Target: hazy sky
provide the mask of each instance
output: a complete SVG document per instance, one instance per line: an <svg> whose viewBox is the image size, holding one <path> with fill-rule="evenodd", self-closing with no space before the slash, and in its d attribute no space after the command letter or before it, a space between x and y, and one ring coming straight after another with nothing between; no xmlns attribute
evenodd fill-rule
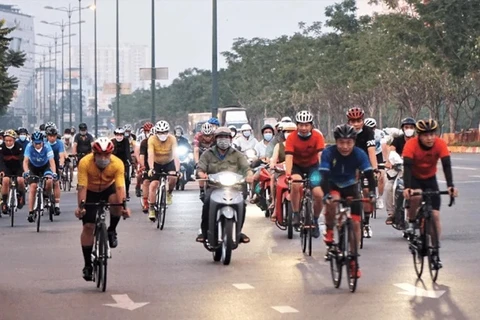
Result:
<svg viewBox="0 0 480 320"><path fill-rule="evenodd" d="M162 83L169 83L183 70L190 67L211 68L211 19L212 15L211 0L156 0L156 55L157 67L169 67L170 80ZM229 50L234 39L240 37L249 38L258 37L273 38L286 34L291 34L298 30L298 22L324 21L324 11L325 7L341 0L218 0L218 44L219 52ZM151 31L151 0L120 0L120 42L125 43L150 45ZM40 20L56 21L67 20L67 14L45 9L44 6L64 7L70 5L78 8L79 0L0 0L0 3L17 5L23 13L35 16L35 24L36 32L50 34L60 30L57 27L41 24ZM115 44L115 0L97 0L98 11L97 15L98 41L103 44ZM86 21L82 27L82 43L93 43L93 10L83 10L81 19ZM367 4L368 0L358 0L358 6L361 13L371 12L371 7ZM91 5L94 0L81 0L81 7ZM78 12L74 12L72 21L78 21ZM37 38L37 42L46 43L49 39ZM78 26L72 26L72 32L78 33ZM219 62L219 67L226 67L222 58ZM71 40L78 44L78 37Z"/></svg>

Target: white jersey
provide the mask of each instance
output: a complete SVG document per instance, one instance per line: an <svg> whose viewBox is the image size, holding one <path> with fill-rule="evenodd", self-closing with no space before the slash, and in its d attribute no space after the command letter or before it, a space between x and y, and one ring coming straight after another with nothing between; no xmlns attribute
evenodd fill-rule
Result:
<svg viewBox="0 0 480 320"><path fill-rule="evenodd" d="M379 129L375 129L374 131L375 145L376 149L376 153L377 155L382 153L382 144L386 143L385 142L385 132Z"/></svg>

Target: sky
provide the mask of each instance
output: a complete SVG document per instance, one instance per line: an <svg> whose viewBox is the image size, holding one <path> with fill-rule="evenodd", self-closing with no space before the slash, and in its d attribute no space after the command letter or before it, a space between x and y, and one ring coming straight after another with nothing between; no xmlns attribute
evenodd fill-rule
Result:
<svg viewBox="0 0 480 320"><path fill-rule="evenodd" d="M155 0L156 29L156 66L169 68L169 80L162 83L167 85L184 70L193 67L211 69L212 39L212 0ZM298 23L302 21L308 23L325 20L324 13L325 7L341 0L218 0L218 53L230 50L234 39L241 37L249 39L254 37L275 38L285 34L291 35L298 30ZM119 0L120 16L120 43L150 45L151 37L151 0ZM24 13L34 16L36 33L52 34L60 28L39 23L41 20L54 21L67 20L67 13L44 9L44 6L61 7L79 7L79 0L0 0L0 3L15 5ZM115 0L97 0L97 39L100 44L115 45ZM82 10L82 18L85 22L82 26L82 43L93 43L93 10ZM359 13L363 14L372 12L372 7L367 4L368 0L358 0ZM93 3L93 0L81 0L81 6L86 7ZM219 57L219 68L226 67L224 59ZM78 11L72 15L72 21L78 21ZM72 32L78 33L78 26L72 26ZM36 42L48 42L37 37Z"/></svg>

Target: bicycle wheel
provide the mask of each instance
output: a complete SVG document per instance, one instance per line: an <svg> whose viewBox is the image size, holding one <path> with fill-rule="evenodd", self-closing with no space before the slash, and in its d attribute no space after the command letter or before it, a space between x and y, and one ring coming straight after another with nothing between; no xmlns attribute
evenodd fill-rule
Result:
<svg viewBox="0 0 480 320"><path fill-rule="evenodd" d="M312 232L314 226L313 225L313 212L312 201L308 198L306 202L305 220L305 224L307 227L307 231L305 235L307 244L308 244L308 255L311 256L312 254Z"/></svg>
<svg viewBox="0 0 480 320"><path fill-rule="evenodd" d="M364 237L364 223L363 221L364 217L364 213L362 209L362 214L361 216L362 218L360 222L360 228L361 232L360 239L360 249L363 249Z"/></svg>
<svg viewBox="0 0 480 320"><path fill-rule="evenodd" d="M345 232L344 241L343 243L345 247L343 252L346 253L346 271L349 288L350 292L355 292L357 286L358 260L358 253L357 246L356 237L352 220L346 220Z"/></svg>
<svg viewBox="0 0 480 320"><path fill-rule="evenodd" d="M292 239L293 237L293 213L290 201L286 200L284 203L285 205L284 210L286 217L287 231L287 235L288 239Z"/></svg>
<svg viewBox="0 0 480 320"><path fill-rule="evenodd" d="M102 292L106 292L107 280L107 265L108 253L107 232L105 224L102 224L99 235L99 248L98 257L99 257L97 266L98 270L99 279L97 281L97 287L101 287Z"/></svg>
<svg viewBox="0 0 480 320"><path fill-rule="evenodd" d="M14 225L14 217L16 209L15 202L16 193L16 189L11 188L10 190L8 210L10 214L11 226L12 228Z"/></svg>
<svg viewBox="0 0 480 320"><path fill-rule="evenodd" d="M438 235L435 223L432 219L426 220L425 228L427 244L427 252L429 267L430 274L433 282L437 281L439 270L439 258Z"/></svg>
<svg viewBox="0 0 480 320"><path fill-rule="evenodd" d="M423 228L417 229L414 229L413 239L411 240L410 249L413 256L414 267L418 278L420 279L422 275L424 266L424 260L426 244L426 236L424 232L423 233ZM423 218L420 224L423 227ZM416 233L418 229L419 235L417 237Z"/></svg>
<svg viewBox="0 0 480 320"><path fill-rule="evenodd" d="M53 222L53 218L55 209L55 201L54 197L52 193L50 193L49 198L49 205L50 203L48 210L49 208L49 219L52 223Z"/></svg>
<svg viewBox="0 0 480 320"><path fill-rule="evenodd" d="M328 253L328 258L330 261L330 267L332 279L335 288L339 288L341 284L342 278L342 274L343 254L342 256L343 248L343 231L344 227L342 225L341 229L337 228L334 228L335 236L334 234L334 239L337 239L338 243L333 243L329 249Z"/></svg>
<svg viewBox="0 0 480 320"><path fill-rule="evenodd" d="M163 230L165 221L166 211L166 189L164 185L162 188L162 192L160 206L159 210L160 212L159 221L160 219L160 230Z"/></svg>
<svg viewBox="0 0 480 320"><path fill-rule="evenodd" d="M40 230L40 223L43 207L43 203L42 198L43 196L40 191L39 193L37 190L37 203L36 212L37 232L41 231ZM38 186L37 189L38 191Z"/></svg>

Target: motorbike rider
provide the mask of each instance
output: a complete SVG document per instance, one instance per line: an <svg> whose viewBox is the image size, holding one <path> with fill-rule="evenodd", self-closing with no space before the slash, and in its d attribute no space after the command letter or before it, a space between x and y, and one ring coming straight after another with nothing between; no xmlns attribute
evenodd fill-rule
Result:
<svg viewBox="0 0 480 320"><path fill-rule="evenodd" d="M219 127L215 132L214 136L217 144L203 153L198 164L197 171L198 178L207 179L208 175L224 171L234 172L242 175L246 177L246 182L250 184L253 180L253 173L244 155L232 147L232 138L230 130L226 127ZM205 193L205 200L203 204L201 226L201 230L196 239L197 242L203 242L207 238L207 234L209 222L210 195L213 189L207 189ZM250 242L250 239L245 234L241 233L240 242L245 243ZM242 223L242 228L245 221L246 215L245 216ZM246 197L246 191L244 194L244 200Z"/></svg>
<svg viewBox="0 0 480 320"><path fill-rule="evenodd" d="M238 150L244 153L245 151L250 149L254 149L256 144L258 143L257 139L253 136L252 131L253 131L252 127L248 124L243 124L241 127L240 132L241 130L241 135L237 138L235 143L237 147Z"/></svg>
<svg viewBox="0 0 480 320"><path fill-rule="evenodd" d="M266 124L261 128L261 132L263 139L256 144L254 149L255 149L258 158L265 162L267 162L269 157L266 156L266 149L269 144L272 141L273 137L274 129L270 124Z"/></svg>
<svg viewBox="0 0 480 320"><path fill-rule="evenodd" d="M232 139L235 139L237 135L237 129L234 125L231 125L227 127L230 129L232 135Z"/></svg>
<svg viewBox="0 0 480 320"><path fill-rule="evenodd" d="M399 155L402 156L404 145L405 147L406 142L415 136L415 128L416 123L415 119L411 117L406 117L401 122L401 128L404 134L394 138L393 139L388 147L387 151L386 168L391 169L392 165L390 162L390 153L395 152ZM394 170L387 170L387 181L385 187L385 198L386 204L387 218L385 222L387 225L391 225L394 220L394 196L395 190L393 190L395 180L398 174L402 174Z"/></svg>
<svg viewBox="0 0 480 320"><path fill-rule="evenodd" d="M266 157L271 158L273 154L273 151L276 145L280 142L281 142L285 141L282 130L277 130L277 131L275 135L268 145L266 149ZM283 117L277 125L278 127L283 123L292 123L292 121L290 117Z"/></svg>
<svg viewBox="0 0 480 320"><path fill-rule="evenodd" d="M201 131L202 135L200 140L198 140L194 148L194 160L196 165L198 166L199 159L204 152L215 145L214 132L215 131L213 126L207 122L202 125ZM198 181L200 190L200 199L204 202L205 192L204 188L205 182L203 181Z"/></svg>
<svg viewBox="0 0 480 320"><path fill-rule="evenodd" d="M130 199L129 192L129 188L131 183L131 179L128 179L128 175L132 161L130 150L130 144L129 140L125 137L125 130L123 127L119 127L114 130L115 137L111 139L114 146L113 154L123 162L125 175L125 183L126 195L127 199Z"/></svg>
<svg viewBox="0 0 480 320"><path fill-rule="evenodd" d="M190 146L188 139L183 136L184 132L183 128L179 125L176 125L174 129L174 133L177 140L177 145L179 146L184 145L191 149Z"/></svg>

